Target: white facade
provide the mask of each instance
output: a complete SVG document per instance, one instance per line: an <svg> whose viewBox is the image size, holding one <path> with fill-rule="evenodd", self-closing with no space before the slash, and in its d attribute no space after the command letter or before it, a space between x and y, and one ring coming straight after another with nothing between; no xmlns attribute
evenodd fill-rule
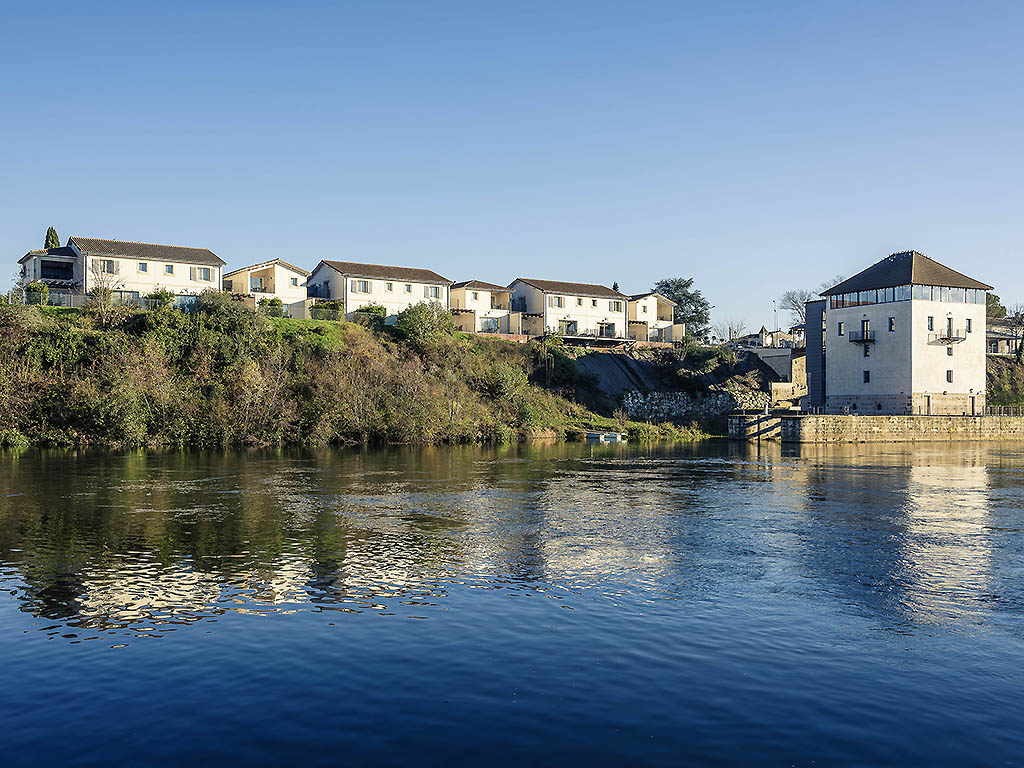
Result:
<svg viewBox="0 0 1024 768"><path fill-rule="evenodd" d="M344 302L346 316L351 319L353 312L372 304L385 306L388 322L394 322L396 315L411 306L423 302L437 302L447 309L449 305L449 288L451 284L447 279L428 270L354 263L321 261L307 279L307 292L310 297Z"/></svg>
<svg viewBox="0 0 1024 768"><path fill-rule="evenodd" d="M828 307L825 312L826 352L826 408L832 411L847 410L864 413L983 414L985 403L986 375L985 340L986 304L924 299L907 299L887 303L847 307Z"/></svg>
<svg viewBox="0 0 1024 768"><path fill-rule="evenodd" d="M141 298L159 289L179 295L196 295L207 289L220 290L223 261L207 250L116 241L81 240L90 243L102 243L103 252L98 253L86 249L74 238L70 238L67 246L49 251L30 252L21 260L23 277L28 282L39 280L51 284L51 291L64 291L75 294L87 294L96 287L109 288L123 298ZM70 280L54 278L62 264L70 272Z"/></svg>
<svg viewBox="0 0 1024 768"><path fill-rule="evenodd" d="M509 287L512 293L513 310L542 316L544 332L569 336L593 336L609 338L626 338L627 328L628 297L603 286L528 280L518 277Z"/></svg>
<svg viewBox="0 0 1024 768"><path fill-rule="evenodd" d="M257 302L263 299L277 298L281 300L289 316L303 316L305 303L307 295L306 282L309 272L278 259L225 273L222 281L223 289L236 294L252 296Z"/></svg>
<svg viewBox="0 0 1024 768"><path fill-rule="evenodd" d="M506 288L470 280L470 283L453 285L450 292L450 307L454 315L462 311L466 314L472 313L475 322L472 332L497 333L518 333L518 329L510 328L511 291Z"/></svg>
<svg viewBox="0 0 1024 768"><path fill-rule="evenodd" d="M657 293L648 294L631 297L628 303L628 319L631 324L646 324L646 339L652 341L679 341L684 333L684 326L674 323L674 313L675 303ZM680 326L677 333L673 333L675 324Z"/></svg>

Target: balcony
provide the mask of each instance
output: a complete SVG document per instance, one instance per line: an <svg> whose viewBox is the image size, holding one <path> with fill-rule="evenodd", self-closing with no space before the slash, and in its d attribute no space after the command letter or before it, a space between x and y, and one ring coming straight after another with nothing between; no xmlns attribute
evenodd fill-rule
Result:
<svg viewBox="0 0 1024 768"><path fill-rule="evenodd" d="M868 344L875 343L876 339L876 335L875 331L867 330L861 331L853 331L848 334L848 339L851 343L860 344Z"/></svg>
<svg viewBox="0 0 1024 768"><path fill-rule="evenodd" d="M963 329L954 329L948 328L940 332L929 334L928 341L929 345L942 345L946 346L960 343L966 340L966 335Z"/></svg>

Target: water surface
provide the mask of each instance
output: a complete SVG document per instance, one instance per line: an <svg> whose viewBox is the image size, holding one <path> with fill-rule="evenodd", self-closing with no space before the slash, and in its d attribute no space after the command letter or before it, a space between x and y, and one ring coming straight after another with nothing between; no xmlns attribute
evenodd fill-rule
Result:
<svg viewBox="0 0 1024 768"><path fill-rule="evenodd" d="M680 447L556 445L233 454L0 453L0 749L5 765L407 764L675 765L687 761L727 764L1008 764L1024 755L1024 449L1010 445L866 446L791 449L718 443Z"/></svg>

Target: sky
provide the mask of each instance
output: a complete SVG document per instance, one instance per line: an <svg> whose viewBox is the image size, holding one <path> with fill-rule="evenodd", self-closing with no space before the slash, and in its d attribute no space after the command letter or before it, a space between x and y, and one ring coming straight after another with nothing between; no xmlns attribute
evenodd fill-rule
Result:
<svg viewBox="0 0 1024 768"><path fill-rule="evenodd" d="M476 279L505 284L518 276L610 284L637 294L664 276L690 276L714 306L713 320L742 320L750 330L773 323L772 301L789 288L814 288L836 274L848 276L895 251L914 249L994 286L1006 303L1024 302L1024 46L1020 42L1024 3L626 1L394 2L279 3L11 3L0 14L0 252L14 275L20 255L42 245L47 226L71 235L208 247L234 267L279 257L310 269L323 258L432 268L452 280Z"/></svg>

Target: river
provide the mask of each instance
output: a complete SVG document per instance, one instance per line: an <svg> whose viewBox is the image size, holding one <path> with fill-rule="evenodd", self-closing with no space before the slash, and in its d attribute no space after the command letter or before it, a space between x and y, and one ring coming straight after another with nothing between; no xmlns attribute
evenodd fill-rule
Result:
<svg viewBox="0 0 1024 768"><path fill-rule="evenodd" d="M875 764L1017 763L1024 744L1024 447L988 445L786 447L712 442L668 447L571 444L235 453L0 452L0 750L5 765L452 765Z"/></svg>

